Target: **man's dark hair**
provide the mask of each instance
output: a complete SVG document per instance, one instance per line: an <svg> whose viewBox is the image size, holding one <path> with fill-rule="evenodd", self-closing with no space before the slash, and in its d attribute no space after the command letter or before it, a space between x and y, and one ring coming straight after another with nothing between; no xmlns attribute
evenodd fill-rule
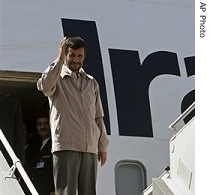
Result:
<svg viewBox="0 0 210 195"><path fill-rule="evenodd" d="M40 112L38 113L37 113L36 117L36 121L41 118L48 118L49 120L49 113L47 112Z"/></svg>
<svg viewBox="0 0 210 195"><path fill-rule="evenodd" d="M86 45L84 40L82 38L78 37L70 37L66 39L66 46L65 53L67 56L68 50L68 48L72 48L72 49L76 50L80 48L84 48L85 54L86 56L87 50Z"/></svg>

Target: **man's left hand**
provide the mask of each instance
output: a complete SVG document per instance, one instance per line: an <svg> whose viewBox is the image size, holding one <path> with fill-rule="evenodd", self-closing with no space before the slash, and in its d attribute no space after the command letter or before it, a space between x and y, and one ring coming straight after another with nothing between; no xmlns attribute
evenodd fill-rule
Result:
<svg viewBox="0 0 210 195"><path fill-rule="evenodd" d="M101 162L101 166L103 166L105 163L107 159L107 152L98 152L98 161Z"/></svg>

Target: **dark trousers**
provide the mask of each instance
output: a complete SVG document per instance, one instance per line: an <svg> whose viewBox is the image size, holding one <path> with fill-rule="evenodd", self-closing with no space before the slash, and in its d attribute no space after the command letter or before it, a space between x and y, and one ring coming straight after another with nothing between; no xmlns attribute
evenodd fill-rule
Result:
<svg viewBox="0 0 210 195"><path fill-rule="evenodd" d="M59 151L53 153L53 169L55 188L55 194L58 195L76 195L78 189L78 195L96 195L96 184L97 168L98 164L97 159L97 155L92 153L88 153L72 151Z"/></svg>

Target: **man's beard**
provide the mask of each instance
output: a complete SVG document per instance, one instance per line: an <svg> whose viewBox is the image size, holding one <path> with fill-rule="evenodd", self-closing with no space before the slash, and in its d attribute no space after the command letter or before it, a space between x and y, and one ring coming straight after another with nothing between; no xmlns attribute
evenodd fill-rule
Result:
<svg viewBox="0 0 210 195"><path fill-rule="evenodd" d="M82 63L77 63L73 62L68 64L67 63L67 67L74 72L76 72L80 70L82 66Z"/></svg>

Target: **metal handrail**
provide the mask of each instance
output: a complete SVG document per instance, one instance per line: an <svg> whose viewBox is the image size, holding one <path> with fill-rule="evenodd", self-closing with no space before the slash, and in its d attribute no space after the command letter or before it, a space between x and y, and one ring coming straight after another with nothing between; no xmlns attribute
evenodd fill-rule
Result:
<svg viewBox="0 0 210 195"><path fill-rule="evenodd" d="M176 127L180 121L190 114L191 112L195 107L195 102L193 102L179 117L172 123L169 125L169 129L175 134L177 133Z"/></svg>
<svg viewBox="0 0 210 195"><path fill-rule="evenodd" d="M19 172L26 184L32 195L39 195L37 191L31 181L22 165L20 160L17 157L10 145L3 133L1 129L0 130L0 139L2 142L4 146L11 158L13 162L13 166L10 168L9 173L9 177L7 177L4 179L10 178L14 178L14 173L16 169L17 168Z"/></svg>

